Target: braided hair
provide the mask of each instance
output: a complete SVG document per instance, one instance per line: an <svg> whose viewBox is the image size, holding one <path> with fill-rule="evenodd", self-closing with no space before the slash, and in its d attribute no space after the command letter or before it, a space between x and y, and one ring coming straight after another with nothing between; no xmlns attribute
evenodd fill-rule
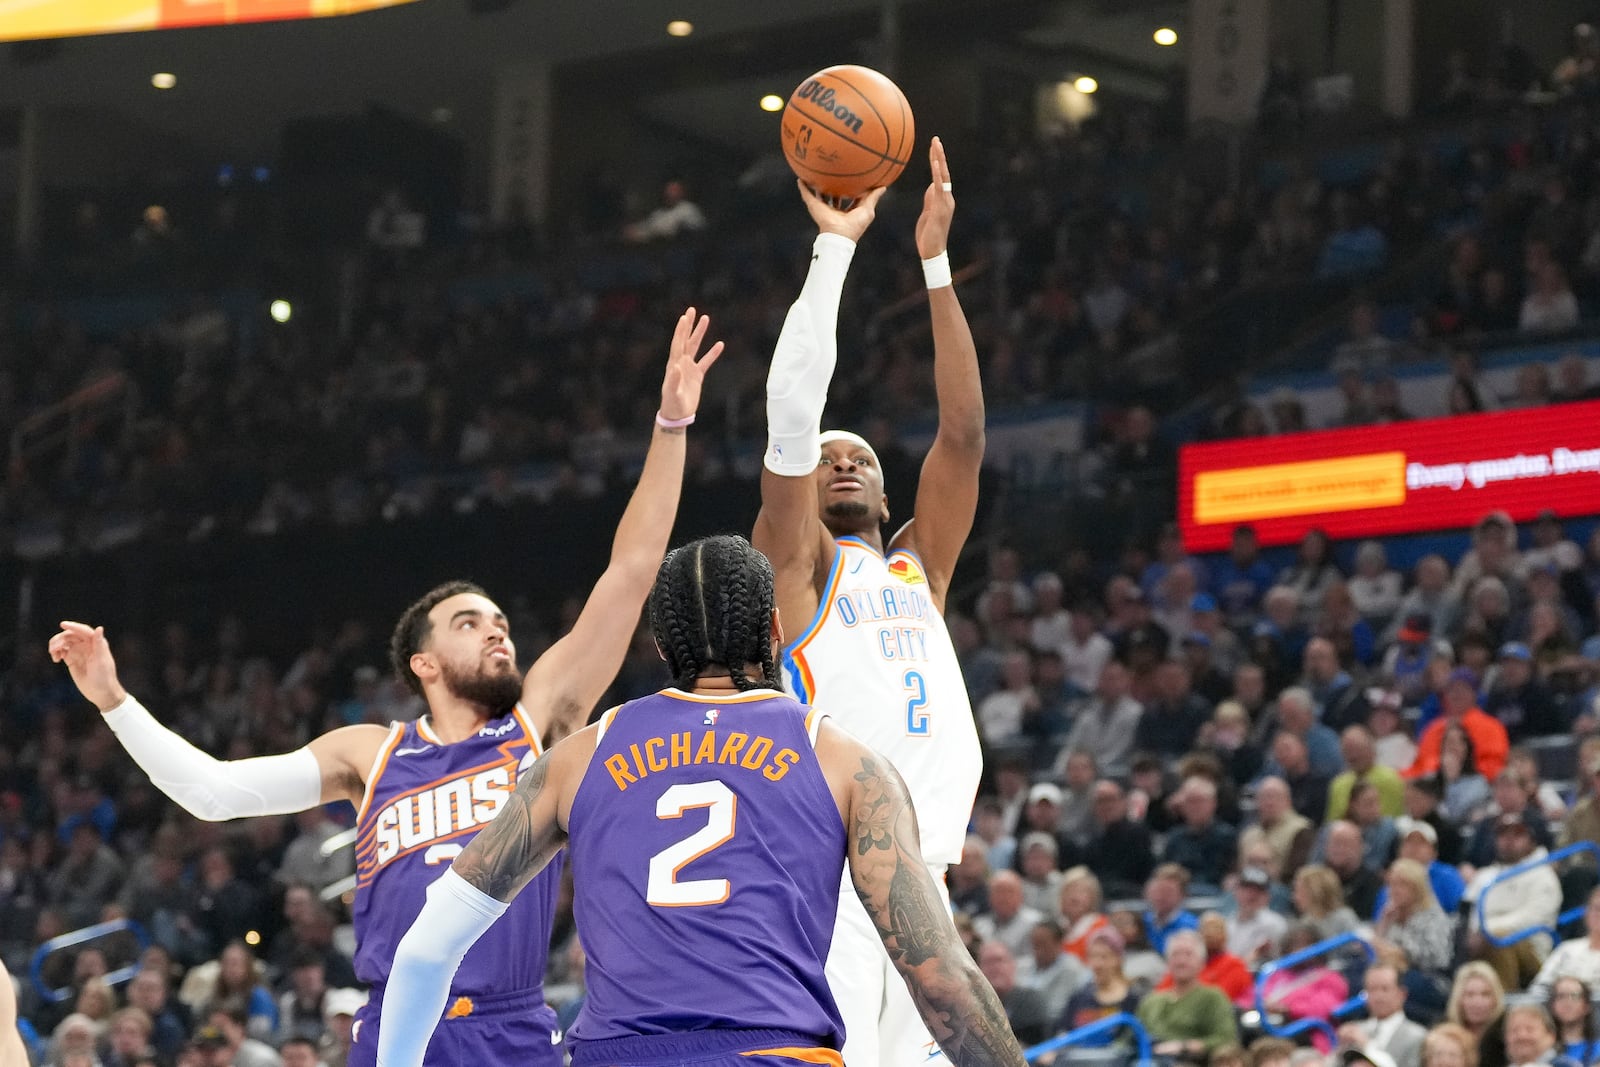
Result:
<svg viewBox="0 0 1600 1067"><path fill-rule="evenodd" d="M483 588L472 582L458 580L444 583L429 591L405 609L395 627L390 640L390 661L395 674L418 696L423 695L422 683L410 666L411 656L420 650L432 631L432 623L428 616L433 608L450 597L466 593L488 596Z"/></svg>
<svg viewBox="0 0 1600 1067"><path fill-rule="evenodd" d="M676 687L688 689L712 666L725 667L738 690L780 687L772 643L772 614L774 607L774 577L770 562L741 536L723 535L699 539L675 550L664 560L649 598L650 619L656 642L664 653ZM754 679L746 674L745 664L759 663L763 676Z"/></svg>

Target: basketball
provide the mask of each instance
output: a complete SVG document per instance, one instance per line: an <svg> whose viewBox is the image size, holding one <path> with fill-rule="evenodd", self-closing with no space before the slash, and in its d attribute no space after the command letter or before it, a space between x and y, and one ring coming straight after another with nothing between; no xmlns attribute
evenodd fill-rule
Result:
<svg viewBox="0 0 1600 1067"><path fill-rule="evenodd" d="M898 86L882 73L856 64L829 67L804 80L788 99L781 121L783 151L797 177L825 196L852 200L872 189L891 185L904 170L915 142L915 126L910 106Z"/></svg>

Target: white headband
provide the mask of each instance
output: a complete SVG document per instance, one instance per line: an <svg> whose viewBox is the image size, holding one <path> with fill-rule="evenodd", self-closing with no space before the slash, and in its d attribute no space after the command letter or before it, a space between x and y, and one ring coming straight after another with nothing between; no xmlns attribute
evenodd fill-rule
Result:
<svg viewBox="0 0 1600 1067"><path fill-rule="evenodd" d="M844 430L828 430L821 433L819 437L819 448L834 442L845 442L851 444L864 451L871 457L874 463L881 471L882 465L873 447L863 438L852 432Z"/></svg>

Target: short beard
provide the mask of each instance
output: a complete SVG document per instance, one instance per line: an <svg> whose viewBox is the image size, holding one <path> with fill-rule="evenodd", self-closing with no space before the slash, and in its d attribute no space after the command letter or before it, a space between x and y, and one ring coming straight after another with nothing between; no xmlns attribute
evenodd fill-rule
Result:
<svg viewBox="0 0 1600 1067"><path fill-rule="evenodd" d="M868 518L869 512L867 506L861 503L853 501L841 501L827 505L824 513L829 518L853 525L860 525Z"/></svg>
<svg viewBox="0 0 1600 1067"><path fill-rule="evenodd" d="M441 679L450 693L458 699L484 706L495 712L501 712L511 709L520 699L522 692L522 680L516 670L492 673L481 668L472 674L459 673L447 663L441 662Z"/></svg>

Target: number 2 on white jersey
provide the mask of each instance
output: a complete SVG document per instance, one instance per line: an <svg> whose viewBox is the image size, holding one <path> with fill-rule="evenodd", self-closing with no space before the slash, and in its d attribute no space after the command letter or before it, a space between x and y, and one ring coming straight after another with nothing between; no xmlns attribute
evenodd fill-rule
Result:
<svg viewBox="0 0 1600 1067"><path fill-rule="evenodd" d="M708 808L708 822L702 829L656 853L649 861L646 900L650 905L660 907L689 907L719 904L727 900L732 888L727 879L700 879L679 881L676 876L683 867L729 841L734 836L737 811L737 796L721 780L676 784L665 790L656 803L657 819L679 819L689 809Z"/></svg>
<svg viewBox="0 0 1600 1067"><path fill-rule="evenodd" d="M909 692L906 708L906 733L911 736L926 736L930 734L930 716L925 709L928 704L925 679L919 671L907 670L903 677L904 688Z"/></svg>

